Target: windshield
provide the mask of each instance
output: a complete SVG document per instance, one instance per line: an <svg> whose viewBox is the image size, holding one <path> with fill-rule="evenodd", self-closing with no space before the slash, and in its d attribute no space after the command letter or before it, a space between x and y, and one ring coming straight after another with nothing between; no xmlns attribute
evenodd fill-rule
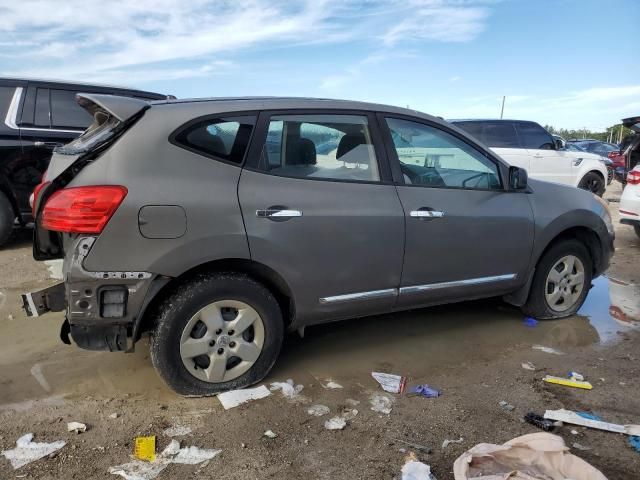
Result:
<svg viewBox="0 0 640 480"><path fill-rule="evenodd" d="M66 155L76 155L88 152L94 148L105 143L116 134L117 128L121 123L117 118L99 109L94 115L94 122L82 135L66 145L56 148L54 152Z"/></svg>

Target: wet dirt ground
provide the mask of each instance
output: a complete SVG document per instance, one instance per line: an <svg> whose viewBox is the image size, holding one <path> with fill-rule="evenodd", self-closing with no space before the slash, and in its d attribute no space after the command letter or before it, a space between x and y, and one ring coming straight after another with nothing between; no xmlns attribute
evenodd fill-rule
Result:
<svg viewBox="0 0 640 480"><path fill-rule="evenodd" d="M225 412L216 398L182 399L167 389L152 369L144 340L132 355L84 351L61 343L57 337L62 316L56 313L40 319L26 319L19 306L19 293L51 284L46 267L31 259L30 231L18 231L0 255L0 450L12 449L19 436L32 431L37 442L67 441L67 445L53 455L16 470L0 455L0 478L68 479L113 478L108 468L129 461L136 435L156 435L159 451L171 440L161 432L172 425L189 426L193 433L177 438L185 445L222 449L222 453L204 465L171 465L157 478L399 478L406 453L413 450L421 461L430 465L438 480L453 478L452 465L457 456L479 442L500 443L537 429L521 420L526 412L560 408L592 412L613 423L640 423L640 242L631 227L620 225L614 217L617 230L616 253L606 277L597 279L580 314L566 320L541 322L534 327L525 326L521 312L495 299L411 311L398 314L351 320L307 329L304 340L291 334L266 384L291 378L305 387L297 401L287 400L279 393ZM610 479L638 479L640 455L629 446L626 436L567 425L556 430L571 448L575 442L589 449L571 451L600 469ZM369 397L381 391L370 375L371 370L408 375L410 384L427 383L443 391L443 396L434 399L394 395L393 411L387 416L370 410ZM570 369L585 374L594 387L590 392L541 382L545 374L565 376ZM326 431L323 422L349 405L350 400L359 401L357 416L341 431ZM311 404L324 404L332 410L328 417L312 417L306 411ZM88 424L88 431L79 435L67 432L66 422L79 421ZM608 194L614 216L620 191L615 184ZM343 389L324 389L320 382L331 377ZM562 354L553 354L532 348L537 345L554 348ZM443 440L461 438L462 442L442 447ZM262 436L268 428L279 435L273 439ZM498 403L503 400L516 408L506 411ZM534 371L521 368L524 362L532 362Z"/></svg>

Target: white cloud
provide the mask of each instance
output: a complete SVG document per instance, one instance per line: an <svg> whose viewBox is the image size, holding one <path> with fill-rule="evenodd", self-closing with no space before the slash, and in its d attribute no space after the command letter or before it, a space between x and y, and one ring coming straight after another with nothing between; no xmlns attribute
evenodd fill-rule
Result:
<svg viewBox="0 0 640 480"><path fill-rule="evenodd" d="M293 2L286 0L193 0L182 2L171 0L68 0L61 2L42 0L21 0L0 5L0 46L5 47L0 55L2 72L14 75L30 75L77 79L109 79L126 71L129 77L147 78L151 72L156 80L202 76L204 71L200 67L176 69L176 63L193 61L206 64L230 57L234 53L267 46L311 44L366 40L387 45L418 40L447 41L468 41L482 31L487 14L486 7L455 0L362 0L300 0ZM327 85L341 81L338 77L326 79Z"/></svg>

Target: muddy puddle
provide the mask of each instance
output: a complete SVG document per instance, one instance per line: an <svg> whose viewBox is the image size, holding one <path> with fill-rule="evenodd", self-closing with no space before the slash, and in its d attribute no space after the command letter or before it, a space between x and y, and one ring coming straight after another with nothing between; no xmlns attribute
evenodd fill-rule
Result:
<svg viewBox="0 0 640 480"><path fill-rule="evenodd" d="M497 300L477 301L352 320L308 328L304 340L292 335L287 338L281 356L267 382L290 377L306 381L310 376L335 377L354 383L365 382L372 370L401 372L419 380L447 367L471 368L475 364L495 359L508 349L531 349L533 345L544 345L560 350L578 347L592 347L616 341L620 333L640 326L640 287L604 277L596 280L585 304L578 315L565 320L540 322L534 327L525 326L520 311ZM70 400L90 396L106 398L128 394L169 401L176 398L157 377L150 362L146 340L139 343L134 354L90 352L61 344L57 339L62 316L26 321L21 313L7 320L7 310L15 301L15 292L4 291L4 305L0 305L0 409L20 409L34 402L62 396Z"/></svg>

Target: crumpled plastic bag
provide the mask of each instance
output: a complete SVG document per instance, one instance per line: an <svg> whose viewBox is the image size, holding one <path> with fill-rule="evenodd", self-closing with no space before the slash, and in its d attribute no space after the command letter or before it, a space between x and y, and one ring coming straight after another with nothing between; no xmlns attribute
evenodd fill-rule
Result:
<svg viewBox="0 0 640 480"><path fill-rule="evenodd" d="M463 454L454 462L454 480L563 480L567 479L594 480L606 480L605 476L598 470L585 461L570 453L562 438L556 435L544 432L539 432L518 437L509 441L502 445L482 443L475 446Z"/></svg>

